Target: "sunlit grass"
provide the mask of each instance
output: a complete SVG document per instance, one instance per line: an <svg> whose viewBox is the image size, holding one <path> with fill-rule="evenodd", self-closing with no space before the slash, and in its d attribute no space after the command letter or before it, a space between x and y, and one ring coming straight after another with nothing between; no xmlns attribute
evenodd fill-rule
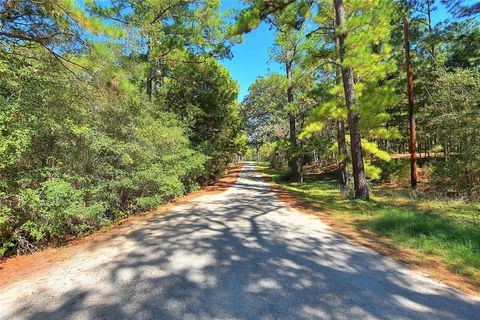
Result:
<svg viewBox="0 0 480 320"><path fill-rule="evenodd" d="M290 183L281 180L279 175L262 165L262 172L271 178L282 188L293 192L302 198L313 202L323 208L325 212L339 221L347 223L358 229L367 229L382 238L388 239L390 244L402 248L412 249L426 257L432 257L443 261L451 271L469 278L480 288L480 203L431 197L427 194L405 190L386 188L379 186L374 188L372 197L370 201L361 201L347 199L341 196L337 183L333 180L309 181L302 183Z"/></svg>

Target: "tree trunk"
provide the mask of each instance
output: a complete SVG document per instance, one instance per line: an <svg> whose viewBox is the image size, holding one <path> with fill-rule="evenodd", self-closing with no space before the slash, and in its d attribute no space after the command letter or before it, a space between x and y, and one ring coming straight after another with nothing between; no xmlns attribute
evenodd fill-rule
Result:
<svg viewBox="0 0 480 320"><path fill-rule="evenodd" d="M295 155L297 147L296 126L296 116L292 113L290 113L289 118L290 136L291 149L289 157L289 165L291 176L291 180L295 182L300 182L300 174L299 161L297 156Z"/></svg>
<svg viewBox="0 0 480 320"><path fill-rule="evenodd" d="M296 155L298 143L297 143L296 120L296 116L292 111L289 115L289 136L291 145L289 157L289 167L291 176L291 180L295 182L301 182L300 168L299 164L299 160ZM288 103L293 103L293 88L291 76L291 67L289 63L286 63L287 85L287 99Z"/></svg>
<svg viewBox="0 0 480 320"><path fill-rule="evenodd" d="M154 72L150 66L147 72L146 89L147 97L148 95L148 100L151 101L153 90Z"/></svg>
<svg viewBox="0 0 480 320"><path fill-rule="evenodd" d="M343 119L337 119L336 123L337 131L338 158L339 168L339 183L341 194L345 195L347 191L348 179L348 164L347 147L345 135L345 123ZM339 67L337 65L335 75L336 79L335 80L337 85L340 85L341 81L341 72ZM337 63L339 59L339 50L338 37L335 36L336 56ZM337 106L338 108L342 107L341 104L340 98L337 94ZM337 26L336 18L334 20L335 26Z"/></svg>
<svg viewBox="0 0 480 320"><path fill-rule="evenodd" d="M345 136L345 125L344 121L339 119L337 122L337 139L338 147L339 169L339 182L341 194L344 195L346 194L348 181L347 146Z"/></svg>
<svg viewBox="0 0 480 320"><path fill-rule="evenodd" d="M408 96L409 116L409 126L410 132L409 147L411 162L411 187L416 189L417 183L417 169L416 146L416 128L414 108L414 96L413 73L413 69L410 54L409 29L409 24L407 16L404 16L403 19L404 43L407 71L407 92Z"/></svg>
<svg viewBox="0 0 480 320"><path fill-rule="evenodd" d="M360 199L369 199L369 192L364 168L363 153L361 142L361 136L359 126L360 114L352 108L356 103L356 98L354 86L354 80L353 71L351 67L343 65L343 63L345 52L345 42L347 37L347 33L342 33L338 35L339 53L339 57L342 64L341 69L344 90L348 115L348 121L350 132L350 141L352 165L354 182L355 198ZM338 26L341 26L345 20L345 10L343 0L334 0L336 19Z"/></svg>
<svg viewBox="0 0 480 320"><path fill-rule="evenodd" d="M148 100L151 101L151 99L153 91L154 71L151 66L150 64L148 67L146 78L146 93L148 97ZM146 57L147 64L149 64L150 54L152 50L151 49L151 43L149 39L148 41Z"/></svg>

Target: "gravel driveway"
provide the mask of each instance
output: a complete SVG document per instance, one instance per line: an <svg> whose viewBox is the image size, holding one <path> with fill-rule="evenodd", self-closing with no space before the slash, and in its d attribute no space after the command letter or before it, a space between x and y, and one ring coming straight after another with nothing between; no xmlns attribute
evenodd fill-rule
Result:
<svg viewBox="0 0 480 320"><path fill-rule="evenodd" d="M44 272L0 290L0 319L452 319L480 319L480 300L467 297L363 246L357 245L333 232L317 218L299 213L279 201L251 164L246 164L236 185L221 194L207 195L173 208L169 214L157 216L146 223L139 223L130 231L109 240L108 245L90 252L82 252Z"/></svg>

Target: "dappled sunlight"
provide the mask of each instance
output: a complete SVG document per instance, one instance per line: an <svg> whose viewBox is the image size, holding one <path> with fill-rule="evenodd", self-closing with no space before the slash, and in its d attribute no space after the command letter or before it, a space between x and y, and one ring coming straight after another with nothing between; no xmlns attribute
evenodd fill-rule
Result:
<svg viewBox="0 0 480 320"><path fill-rule="evenodd" d="M420 267L431 274L440 275L440 279L456 286L478 288L479 283L480 247L479 215L476 211L478 204L457 199L447 200L433 197L421 192L402 190L395 192L387 188L376 187L374 193L369 201L353 200L341 196L338 186L327 177L314 180L307 176L309 180L304 183L291 183L281 180L278 174L265 167L261 168L283 189L294 195L293 203L299 203L311 213L319 214L333 223L336 229L390 256ZM287 199L291 196L280 190L280 196Z"/></svg>
<svg viewBox="0 0 480 320"><path fill-rule="evenodd" d="M252 166L246 166L237 184L222 194L208 195L173 209L171 214L153 217L147 225L142 225L122 236L123 244L110 248L114 253L106 253L103 259L92 255L90 263L97 269L86 272L81 268L71 268L75 263L71 260L62 272L70 274L72 279L79 279L64 286L50 286L50 280L46 278L42 296L34 287L22 302L8 308L7 318L42 319L78 317L120 319L130 318L143 319L153 318L168 319L257 319L366 318L384 318L387 313L392 318L421 318L425 317L467 319L480 305L463 297L458 293L421 276L414 276L404 267L379 255L372 250L359 246L332 232L315 218L295 213L285 204L279 201ZM4 293L7 298L16 288L12 287Z"/></svg>

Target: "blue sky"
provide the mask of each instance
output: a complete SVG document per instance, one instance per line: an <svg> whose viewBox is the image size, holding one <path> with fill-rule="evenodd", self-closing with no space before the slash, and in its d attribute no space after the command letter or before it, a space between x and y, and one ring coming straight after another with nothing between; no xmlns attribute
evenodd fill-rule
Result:
<svg viewBox="0 0 480 320"><path fill-rule="evenodd" d="M248 93L248 88L259 76L267 74L270 71L280 72L282 70L279 64L269 60L269 48L272 46L274 37L274 30L270 30L267 24L263 23L259 27L244 36L244 41L240 44L235 45L232 49L233 57L231 60L223 60L222 64L229 69L231 76L240 84L240 91L238 100L242 101L244 96ZM237 9L242 8L242 1L236 0L221 0L222 10L231 9ZM438 9L434 12L433 19L434 23L441 21L447 18L448 14L442 6L438 3Z"/></svg>
<svg viewBox="0 0 480 320"><path fill-rule="evenodd" d="M269 59L269 49L273 44L273 30L269 30L269 27L263 22L260 27L252 31L244 36L244 41L240 44L236 45L232 48L233 58L230 60L223 60L222 64L228 68L233 79L238 80L240 87L240 91L238 100L242 101L243 97L247 94L249 85L254 82L257 77L266 74L270 71L280 72L281 68L279 64Z"/></svg>
<svg viewBox="0 0 480 320"><path fill-rule="evenodd" d="M228 68L233 79L237 80L240 86L240 91L238 100L242 101L244 96L247 94L249 85L254 82L257 77L266 74L270 71L281 71L280 65L274 61L270 61L268 52L273 43L274 35L274 31L269 29L269 26L263 23L259 27L244 36L244 41L240 44L235 45L232 49L233 57L231 60L223 60L222 64ZM242 7L242 2L235 0L221 0L222 6L222 10L230 9L232 8L237 9Z"/></svg>

